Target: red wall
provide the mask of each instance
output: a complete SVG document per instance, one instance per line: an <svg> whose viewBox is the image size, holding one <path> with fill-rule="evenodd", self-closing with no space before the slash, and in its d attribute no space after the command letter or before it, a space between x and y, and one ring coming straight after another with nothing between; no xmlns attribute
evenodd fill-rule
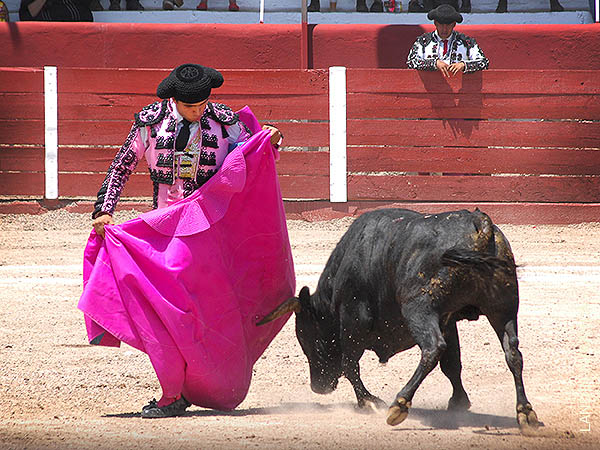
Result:
<svg viewBox="0 0 600 450"><path fill-rule="evenodd" d="M65 67L108 67L171 68L179 64L192 61L219 68L299 68L301 25L168 24L58 23L14 22L0 24L0 66L34 66L53 65ZM501 69L600 69L600 24L579 25L459 25L456 29L476 38L491 62L490 68ZM359 68L404 68L409 49L417 36L433 28L429 26L400 25L310 25L309 30L309 63L312 68L324 68L335 65Z"/></svg>

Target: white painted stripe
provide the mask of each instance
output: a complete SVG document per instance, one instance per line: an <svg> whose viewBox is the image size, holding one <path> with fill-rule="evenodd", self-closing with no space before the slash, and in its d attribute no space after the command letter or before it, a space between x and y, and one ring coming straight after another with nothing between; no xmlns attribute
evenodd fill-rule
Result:
<svg viewBox="0 0 600 450"><path fill-rule="evenodd" d="M595 22L600 22L600 0L595 0Z"/></svg>
<svg viewBox="0 0 600 450"><path fill-rule="evenodd" d="M57 123L58 119L57 112L57 68L52 66L46 66L44 69L44 87L45 109L45 197L48 199L58 199L58 140Z"/></svg>
<svg viewBox="0 0 600 450"><path fill-rule="evenodd" d="M329 150L330 152L330 202L347 202L347 178L346 149L346 67L329 67L329 114L330 136Z"/></svg>

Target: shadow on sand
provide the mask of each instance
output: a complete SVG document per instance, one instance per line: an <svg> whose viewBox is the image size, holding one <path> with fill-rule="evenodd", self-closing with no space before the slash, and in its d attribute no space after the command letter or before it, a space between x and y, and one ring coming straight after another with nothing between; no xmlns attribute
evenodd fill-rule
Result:
<svg viewBox="0 0 600 450"><path fill-rule="evenodd" d="M439 409L410 408L409 418L417 421L428 430L435 429L456 430L462 427L481 428L472 432L480 434L507 435L520 434L515 417L503 416L470 412L458 412ZM221 411L209 409L189 409L182 418L203 417L238 417L268 415L286 415L307 412L318 414L325 414L340 410L352 410L358 413L366 413L367 411L358 409L354 403L349 403L325 405L317 403L284 403L278 406L258 408L237 409L232 411ZM140 412L131 412L127 413L107 414L102 417L108 418L140 418ZM394 428L394 431L423 431L421 427L409 427L400 425Z"/></svg>
<svg viewBox="0 0 600 450"><path fill-rule="evenodd" d="M300 412L325 413L342 408L352 408L351 404L324 405L317 403L284 403L280 405L272 407L256 408L238 409L230 411L223 411L208 409L192 409L187 411L183 417L240 417L258 415L263 415L292 414ZM101 417L112 418L129 418L140 417L140 412L129 412L127 413L106 414Z"/></svg>
<svg viewBox="0 0 600 450"><path fill-rule="evenodd" d="M409 412L409 418L418 420L422 425L438 429L458 429L462 427L489 428L517 428L517 423L514 417L501 416L490 414L475 413L467 411L461 412L438 409L411 408ZM398 430L402 429L401 425Z"/></svg>

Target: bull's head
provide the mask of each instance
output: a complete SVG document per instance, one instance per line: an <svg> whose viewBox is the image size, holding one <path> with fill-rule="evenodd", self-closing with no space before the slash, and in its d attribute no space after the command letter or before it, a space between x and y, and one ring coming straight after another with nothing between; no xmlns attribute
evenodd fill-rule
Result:
<svg viewBox="0 0 600 450"><path fill-rule="evenodd" d="M304 286L301 290L298 297L293 297L285 301L260 321L256 325L263 325L290 312L296 312L296 336L309 362L311 383L311 389L315 392L321 394L329 393L336 389L339 377L343 374L341 362L342 356L339 343L337 321L328 314L318 312L313 305L308 287Z"/></svg>

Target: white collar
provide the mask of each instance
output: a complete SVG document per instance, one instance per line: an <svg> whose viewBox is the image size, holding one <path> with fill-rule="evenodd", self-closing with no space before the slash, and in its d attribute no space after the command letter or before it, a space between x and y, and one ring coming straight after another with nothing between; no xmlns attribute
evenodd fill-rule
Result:
<svg viewBox="0 0 600 450"><path fill-rule="evenodd" d="M435 39L437 42L441 42L444 40L440 38L440 37L436 29L433 33L433 35ZM454 29L448 38L447 37L448 42L452 41L455 35L455 31Z"/></svg>
<svg viewBox="0 0 600 450"><path fill-rule="evenodd" d="M176 105L175 101L171 98L169 100L171 107L172 112L174 116L176 119L177 123L180 123L183 119L183 118L178 111Z"/></svg>
<svg viewBox="0 0 600 450"><path fill-rule="evenodd" d="M184 118L181 115L178 111L174 100L171 98L169 100L174 117L175 116L177 123L178 124L182 122ZM192 127L195 124L199 124L200 120L194 122L190 122ZM206 108L204 114L200 117L203 117L206 112Z"/></svg>

